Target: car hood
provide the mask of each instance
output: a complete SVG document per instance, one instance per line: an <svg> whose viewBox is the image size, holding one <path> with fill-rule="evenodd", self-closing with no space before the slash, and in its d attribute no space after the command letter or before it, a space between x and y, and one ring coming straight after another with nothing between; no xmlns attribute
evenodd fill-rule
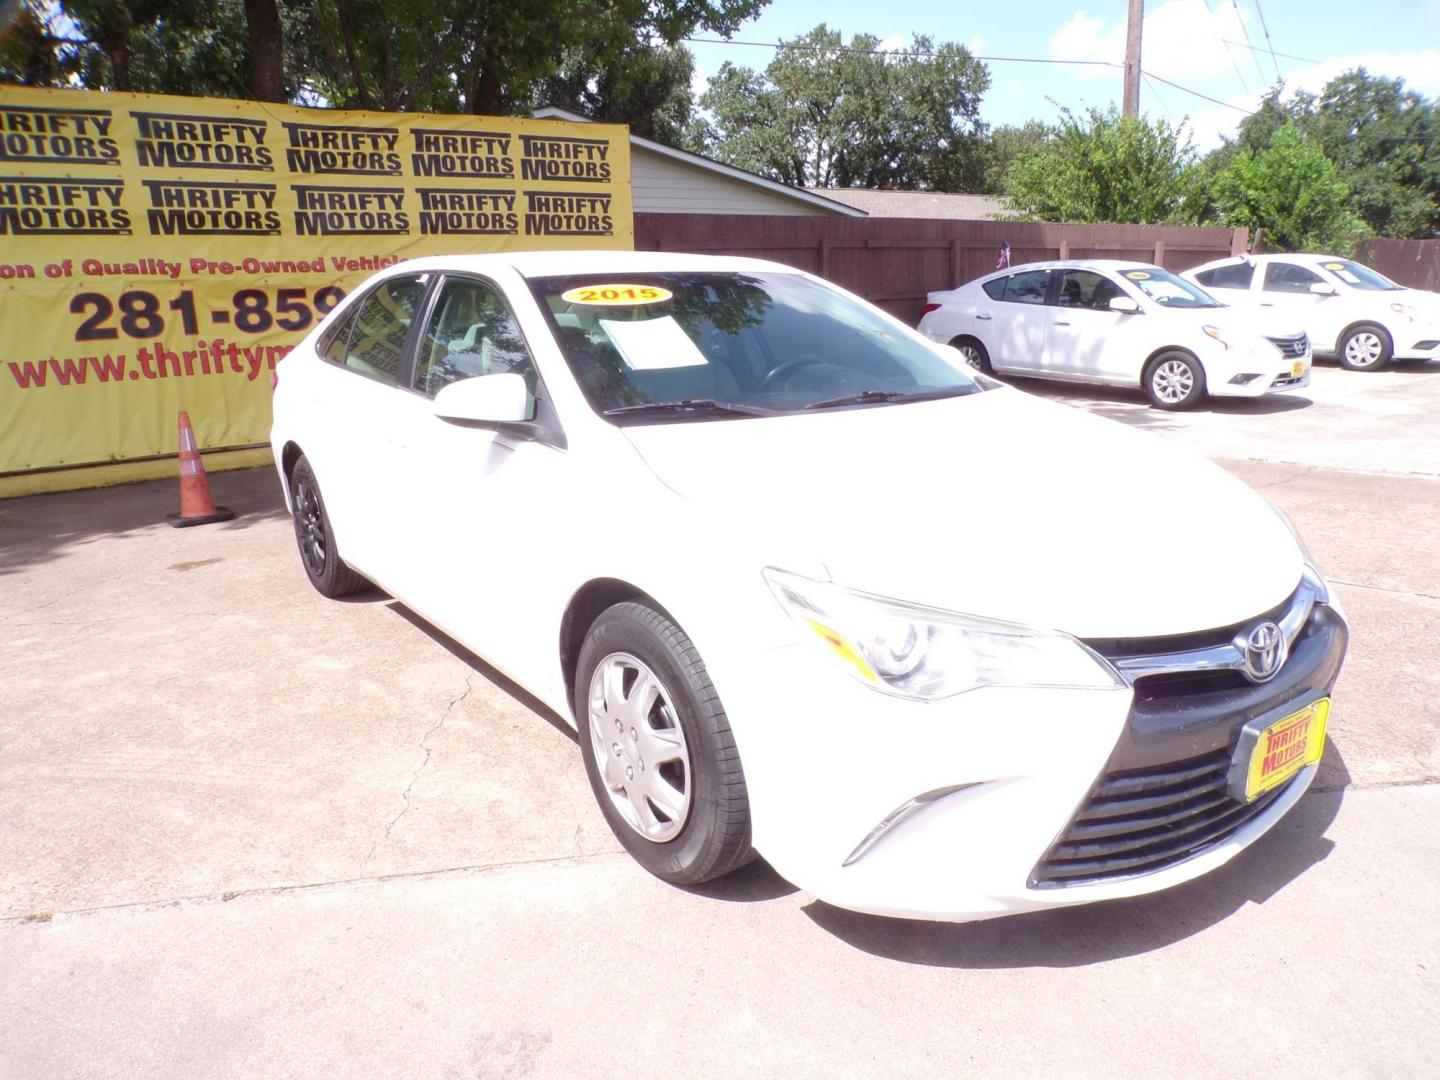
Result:
<svg viewBox="0 0 1440 1080"><path fill-rule="evenodd" d="M1211 325L1232 333L1256 335L1268 337L1292 337L1304 333L1303 323L1291 312L1250 306L1227 305L1217 308L1160 308L1157 312L1165 317L1185 320L1196 327Z"/></svg>
<svg viewBox="0 0 1440 1080"><path fill-rule="evenodd" d="M1008 389L957 398L781 417L625 427L624 434L663 483L697 506L733 557L743 550L763 565L805 572L818 564L840 585L910 602L1101 638L1162 636L1225 626L1248 619L1284 601L1300 579L1303 558L1289 530L1259 496L1221 469L1140 431Z"/></svg>

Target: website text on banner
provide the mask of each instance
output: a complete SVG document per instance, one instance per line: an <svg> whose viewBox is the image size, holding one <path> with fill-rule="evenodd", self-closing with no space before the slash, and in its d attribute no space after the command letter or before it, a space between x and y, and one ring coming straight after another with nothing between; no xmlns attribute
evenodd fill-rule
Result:
<svg viewBox="0 0 1440 1080"><path fill-rule="evenodd" d="M327 111L233 100L0 88L0 474L174 454L177 410L190 411L201 447L253 445L267 440L273 364L370 272L404 258L471 251L633 247L628 132L621 126L505 118Z"/></svg>

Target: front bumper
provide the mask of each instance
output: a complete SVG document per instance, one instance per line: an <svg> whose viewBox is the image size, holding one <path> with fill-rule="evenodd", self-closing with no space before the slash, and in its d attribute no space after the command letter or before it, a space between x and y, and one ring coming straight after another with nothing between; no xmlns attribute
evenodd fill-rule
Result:
<svg viewBox="0 0 1440 1080"><path fill-rule="evenodd" d="M1317 770L1311 765L1253 811L1198 845L1136 867L1110 867L1057 879L1047 869L1081 811L1109 778L1232 751L1242 726L1258 718L1281 714L1331 690L1344 656L1346 625L1334 609L1317 604L1281 674L1264 686L1219 685L1176 696L1154 687L1108 690L983 689L944 702L925 704L882 696L841 675L819 651L803 643L772 650L756 661L742 687L719 682L745 766L757 848L784 877L836 906L883 915L961 921L1146 893L1187 881L1220 865L1269 829L1301 796ZM1137 840L1173 848L1161 823L1158 842L1143 833Z"/></svg>

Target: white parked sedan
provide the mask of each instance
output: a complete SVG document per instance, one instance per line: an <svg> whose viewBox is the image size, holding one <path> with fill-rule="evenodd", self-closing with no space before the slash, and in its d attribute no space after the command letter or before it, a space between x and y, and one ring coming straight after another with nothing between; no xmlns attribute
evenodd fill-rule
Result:
<svg viewBox="0 0 1440 1080"><path fill-rule="evenodd" d="M1155 406L1167 409L1189 408L1208 395L1250 397L1302 388L1309 383L1310 347L1302 331L1251 314L1230 310L1196 286L1159 267L1112 259L1027 264L985 276L952 290L929 293L918 328L932 340L953 345L979 370L1041 378L1142 388Z"/></svg>
<svg viewBox="0 0 1440 1080"><path fill-rule="evenodd" d="M1231 304L1277 312L1303 326L1317 354L1337 357L1344 367L1354 370L1377 370L1393 359L1432 359L1440 356L1440 294L1402 287L1369 267L1346 258L1312 254L1275 254L1236 257L1200 265L1184 275Z"/></svg>
<svg viewBox="0 0 1440 1080"><path fill-rule="evenodd" d="M561 252L434 258L396 264L357 290L279 365L272 440L306 575L328 597L375 583L513 678L574 725L599 810L641 865L672 883L705 882L762 853L782 875L836 905L884 914L962 920L1142 893L1183 882L1219 865L1271 828L1309 786L1322 753L1330 693L1346 650L1347 626L1289 524L1237 479L1141 432L998 385L880 310L814 277L770 262L671 254Z"/></svg>

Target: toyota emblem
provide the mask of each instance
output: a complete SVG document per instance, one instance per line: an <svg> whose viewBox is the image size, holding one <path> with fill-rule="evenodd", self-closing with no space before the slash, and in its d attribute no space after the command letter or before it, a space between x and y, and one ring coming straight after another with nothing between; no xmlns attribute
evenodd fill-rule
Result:
<svg viewBox="0 0 1440 1080"><path fill-rule="evenodd" d="M1257 625L1244 634L1237 643L1243 655L1244 671L1248 678L1257 683L1267 682L1276 675L1287 659L1288 645L1284 634L1276 623L1267 621Z"/></svg>

